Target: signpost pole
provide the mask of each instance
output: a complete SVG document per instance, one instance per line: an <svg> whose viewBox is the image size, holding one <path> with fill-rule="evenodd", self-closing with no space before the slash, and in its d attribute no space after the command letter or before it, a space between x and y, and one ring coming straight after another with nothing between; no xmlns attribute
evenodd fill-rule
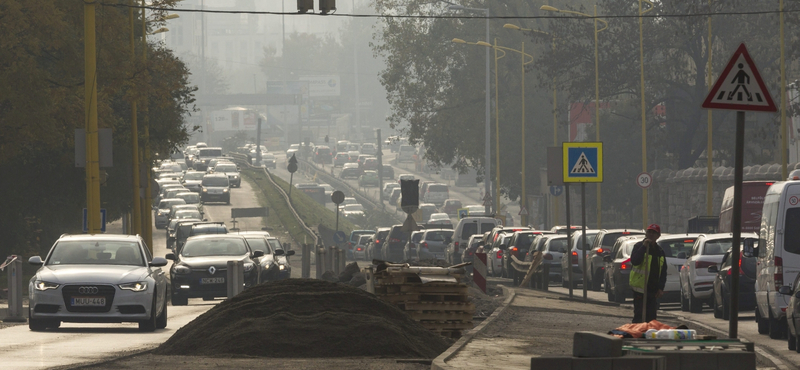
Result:
<svg viewBox="0 0 800 370"><path fill-rule="evenodd" d="M733 231L731 259L731 283L729 331L729 338L737 338L738 334L738 310L740 261L741 227L742 192L743 170L743 157L744 135L745 115L745 111L737 111L736 136L734 179L733 216L731 227Z"/></svg>
<svg viewBox="0 0 800 370"><path fill-rule="evenodd" d="M582 252L582 256L583 292L583 297L585 301L588 301L587 292L587 265L586 258L587 260L586 249L586 214L585 191L585 182L581 182L581 196L582 218L582 227L581 225L582 232L580 246Z"/></svg>
<svg viewBox="0 0 800 370"><path fill-rule="evenodd" d="M566 211L566 216L567 240L566 256L569 260L568 264L568 273L569 281L568 285L569 293L569 299L573 298L573 288L574 286L573 271L571 249L571 234L572 234L570 218L570 198L569 183L565 183Z"/></svg>

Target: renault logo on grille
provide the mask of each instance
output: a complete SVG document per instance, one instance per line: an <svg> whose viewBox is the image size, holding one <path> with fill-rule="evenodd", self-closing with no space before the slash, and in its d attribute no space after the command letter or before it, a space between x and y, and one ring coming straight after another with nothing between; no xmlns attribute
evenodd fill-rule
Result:
<svg viewBox="0 0 800 370"><path fill-rule="evenodd" d="M213 266L209 267L208 271L211 275L215 274L216 270L217 269Z"/></svg>
<svg viewBox="0 0 800 370"><path fill-rule="evenodd" d="M98 287L94 286L82 286L78 288L78 292L82 294L97 294L99 291Z"/></svg>

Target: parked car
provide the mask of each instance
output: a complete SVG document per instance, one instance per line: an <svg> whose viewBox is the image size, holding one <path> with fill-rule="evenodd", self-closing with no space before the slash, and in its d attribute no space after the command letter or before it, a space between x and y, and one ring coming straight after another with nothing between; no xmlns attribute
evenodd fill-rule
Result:
<svg viewBox="0 0 800 370"><path fill-rule="evenodd" d="M381 251L381 255L384 260L394 262L402 261L403 257L403 250L407 241L409 236L408 232L402 231L402 225L393 225L387 238L387 242L382 245Z"/></svg>
<svg viewBox="0 0 800 370"><path fill-rule="evenodd" d="M49 328L58 328L62 322L96 323L137 322L140 331L150 332L167 327L167 280L162 267L167 266L167 260L160 257L153 257L141 237L137 236L105 234L95 235L68 235L64 234L55 242L44 260L39 256L29 257L28 263L39 268L29 282L28 324L31 331L43 331Z"/></svg>
<svg viewBox="0 0 800 370"><path fill-rule="evenodd" d="M281 274L287 267L278 263L279 256L290 256L296 253L293 251L285 251L282 249L276 249L271 246L268 240L270 237L269 233L264 231L245 231L237 234L244 236L252 251L261 251L264 256L254 259L260 266L258 279L258 283L269 281L276 281L288 278L288 274Z"/></svg>
<svg viewBox="0 0 800 370"><path fill-rule="evenodd" d="M428 203L432 203L438 206L443 205L445 201L449 198L449 188L446 184L434 183L427 186L425 192L421 198L424 202Z"/></svg>
<svg viewBox="0 0 800 370"><path fill-rule="evenodd" d="M458 212L457 213L458 209L462 208L462 203L460 200L456 199L446 199L441 207L441 211L448 214L449 215L456 216Z"/></svg>
<svg viewBox="0 0 800 370"><path fill-rule="evenodd" d="M343 179L350 178L357 178L361 175L361 171L359 168L357 163L348 163L344 164L339 176L339 177Z"/></svg>
<svg viewBox="0 0 800 370"><path fill-rule="evenodd" d="M532 261L533 256L530 252L533 248L535 243L538 251L543 253L543 263L549 265L549 277L550 281L559 281L561 278L561 261L567 249L567 239L566 235L550 234L541 234L531 243L531 247L525 257L525 261Z"/></svg>
<svg viewBox="0 0 800 370"><path fill-rule="evenodd" d="M387 182L389 183L385 183L381 192L382 196L382 200L383 199L387 200L391 198L392 192L395 189L400 189L400 185L394 182Z"/></svg>
<svg viewBox="0 0 800 370"><path fill-rule="evenodd" d="M230 185L228 176L221 174L208 174L203 177L201 184L201 201L205 203L214 201L217 202L223 202L230 205Z"/></svg>
<svg viewBox="0 0 800 370"><path fill-rule="evenodd" d="M350 158L347 152L338 152L334 158L333 163L335 168L336 167L341 167L345 164L350 162L349 159Z"/></svg>
<svg viewBox="0 0 800 370"><path fill-rule="evenodd" d="M383 179L394 179L394 170L390 165L384 164L382 166L382 173L381 175Z"/></svg>
<svg viewBox="0 0 800 370"><path fill-rule="evenodd" d="M227 176L229 180L230 187L241 187L241 177L239 172L239 168L233 163L218 163L213 169L213 174L223 174Z"/></svg>
<svg viewBox="0 0 800 370"><path fill-rule="evenodd" d="M359 236L359 240L356 243L353 249L353 260L366 260L366 250L367 246L371 243L373 234L369 235L363 234Z"/></svg>
<svg viewBox="0 0 800 370"><path fill-rule="evenodd" d="M257 284L261 266L254 260L264 256L262 251L253 251L243 236L235 234L209 235L195 236L188 238L178 253L167 253L166 258L174 261L170 272L171 290L171 302L173 306L188 305L188 298L202 298L207 301L219 297L227 297L226 271L228 261L242 261L244 265L244 286L248 288Z"/></svg>
<svg viewBox="0 0 800 370"><path fill-rule="evenodd" d="M466 217L459 220L454 229L454 233L447 248L452 251L451 256L459 254L466 248L466 244L472 235L483 235L483 233L490 231L500 223L498 219L487 217Z"/></svg>
<svg viewBox="0 0 800 370"><path fill-rule="evenodd" d="M622 303L627 298L633 296L629 283L630 273L632 269L632 265L630 261L632 251L635 244L643 240L645 236L639 235L633 235L619 238L615 241L615 245L611 248L612 252L604 257L606 264L604 271L605 290L607 294L608 301Z"/></svg>
<svg viewBox="0 0 800 370"><path fill-rule="evenodd" d="M774 183L767 191L762 210L761 225L759 234L756 290L757 308L755 314L759 334L768 334L772 339L782 338L786 332L786 317L790 296L781 294L777 291L786 283L795 281L800 271L800 246L797 242L800 238L800 204L796 201L800 193L800 181L787 181Z"/></svg>
<svg viewBox="0 0 800 370"><path fill-rule="evenodd" d="M587 284L590 289L594 291L600 291L603 282L605 263L603 259L604 254L608 254L615 243L616 239L623 236L636 235L643 235L646 233L642 230L616 229L603 229L598 232L591 245L591 249L587 251L587 261L589 272L587 276L588 281Z"/></svg>
<svg viewBox="0 0 800 370"><path fill-rule="evenodd" d="M583 256L583 251L585 248L589 257L589 249L594 242L599 230L586 229L586 239L582 247L581 242L582 236L582 230L575 230L570 237L570 247L567 253L569 258L562 258L561 263L562 287L568 287L571 283L573 287L577 287L579 283L583 283L583 268L582 264ZM572 271L572 281L570 278L570 267Z"/></svg>
<svg viewBox="0 0 800 370"><path fill-rule="evenodd" d="M379 186L380 180L376 171L370 170L364 170L359 178L359 187L368 187Z"/></svg>
<svg viewBox="0 0 800 370"><path fill-rule="evenodd" d="M752 310L756 307L755 291L756 265L757 259L753 252L755 243L757 243L757 239L744 239L740 250L739 273L739 281L738 306L739 312ZM716 274L713 284L712 303L711 305L714 312L714 317L726 320L730 320L731 279L732 263L732 247L724 254L721 265L708 267L708 272Z"/></svg>
<svg viewBox="0 0 800 370"><path fill-rule="evenodd" d="M424 232L424 231L416 231L412 232L410 237L403 249L403 260L406 261L415 260L419 260L418 248Z"/></svg>
<svg viewBox="0 0 800 370"><path fill-rule="evenodd" d="M660 302L680 302L680 271L685 263L685 258L678 257L682 252L684 256L690 253L695 242L700 234L690 234L675 234L674 235L662 234L657 241L664 251L666 261L668 266L667 273L667 278L664 291L664 295L660 298Z"/></svg>
<svg viewBox="0 0 800 370"><path fill-rule="evenodd" d="M448 240L452 239L453 230L449 229L426 229L423 234L422 239L419 243L417 251L421 259L434 259L445 260L446 249Z"/></svg>
<svg viewBox="0 0 800 370"><path fill-rule="evenodd" d="M452 227L452 222L449 215L445 213L434 213L432 214L431 214L429 219L425 222L426 224L437 225L451 225Z"/></svg>
<svg viewBox="0 0 800 370"><path fill-rule="evenodd" d="M681 310L697 313L702 312L702 304L712 305L713 284L716 274L708 271L709 267L719 265L722 261L724 254L731 248L732 238L732 233L722 233L718 234L701 234L698 238L689 254L685 256L686 260L680 272L681 290ZM749 238L758 240L758 236L753 233L741 233L742 240Z"/></svg>
<svg viewBox="0 0 800 370"><path fill-rule="evenodd" d="M354 259L354 248L359 242L361 236L367 235L371 236L375 234L375 230L353 230L349 235L346 242L345 247L347 251L347 258Z"/></svg>
<svg viewBox="0 0 800 370"><path fill-rule="evenodd" d="M392 228L378 228L375 233L366 251L368 261L371 261L375 259L383 259L382 255L382 251L383 245L386 241L388 235Z"/></svg>

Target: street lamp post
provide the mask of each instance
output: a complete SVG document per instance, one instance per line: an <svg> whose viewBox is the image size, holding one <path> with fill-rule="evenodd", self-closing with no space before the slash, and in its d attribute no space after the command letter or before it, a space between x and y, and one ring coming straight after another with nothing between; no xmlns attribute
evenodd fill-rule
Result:
<svg viewBox="0 0 800 370"><path fill-rule="evenodd" d="M579 12L567 10L561 10L551 6L544 5L540 8L541 10L580 15L585 17L592 18L594 23L594 46L595 78L595 115L596 141L600 142L600 127L599 104L599 64L598 41L598 33L608 28L608 22L597 17L597 8L595 4L594 9L594 16ZM596 211L597 225L598 229L602 228L602 217L601 194L601 184L597 182L597 190ZM598 29L598 22L602 22L604 24L603 28ZM554 43L552 47L556 47Z"/></svg>
<svg viewBox="0 0 800 370"><path fill-rule="evenodd" d="M84 5L84 40L85 82L84 87L86 160L85 164L86 176L86 191L87 229L89 234L99 233L101 229L100 208L98 137L97 100L96 46L95 14L96 2L86 1Z"/></svg>
<svg viewBox="0 0 800 370"><path fill-rule="evenodd" d="M484 181L485 195L491 194L491 183L490 179L491 173L491 157L490 138L491 134L490 125L490 60L490 53L488 48L486 49L485 96L485 157L484 164L485 170ZM486 24L486 44L490 43L489 23L490 17L490 13L489 8L469 8L458 5L451 5L446 8L452 11L459 10L477 12L485 12ZM492 213L492 208L488 203L484 202L486 215ZM493 199L494 212L497 212L499 199ZM495 185L499 187L499 183Z"/></svg>

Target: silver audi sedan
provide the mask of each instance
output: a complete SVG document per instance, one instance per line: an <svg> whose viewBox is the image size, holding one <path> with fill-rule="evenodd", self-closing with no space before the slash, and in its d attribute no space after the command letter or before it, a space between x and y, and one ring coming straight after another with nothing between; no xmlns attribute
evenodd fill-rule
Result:
<svg viewBox="0 0 800 370"><path fill-rule="evenodd" d="M167 260L161 257L153 258L141 237L137 236L105 234L99 235L85 235L64 235L56 241L44 261L38 256L31 257L28 262L32 265L41 266L29 283L29 329L36 331L59 327L61 322L104 323L138 322L140 331L150 331L167 327L167 278L161 268L167 264Z"/></svg>

